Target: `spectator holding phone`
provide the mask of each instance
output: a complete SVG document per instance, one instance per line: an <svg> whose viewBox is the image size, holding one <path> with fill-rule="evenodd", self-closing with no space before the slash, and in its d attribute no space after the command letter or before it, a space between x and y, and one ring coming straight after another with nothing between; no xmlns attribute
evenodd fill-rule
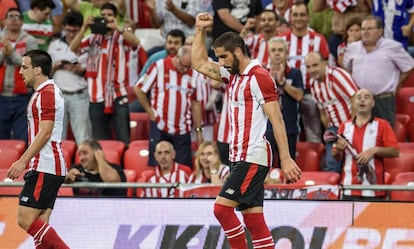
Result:
<svg viewBox="0 0 414 249"><path fill-rule="evenodd" d="M112 139L113 129L115 134L115 139L122 141L128 146L130 140L129 111L127 93L129 69L128 66L130 56L140 43L139 39L128 29L119 29L116 21L117 9L113 4L107 3L102 6L101 11L101 17L105 18L106 26L106 31L104 34L100 33L93 33L82 39L85 33L94 23L94 17L89 17L71 43L70 47L72 51L76 51L80 46L81 54L87 55L86 68L85 76L88 82L89 100L90 100L89 111L92 127L92 137L96 139Z"/></svg>
<svg viewBox="0 0 414 249"><path fill-rule="evenodd" d="M80 165L73 166L68 172L65 178L65 183L80 182L126 182L126 177L122 168L118 165L109 162L105 160L105 156L101 146L97 140L90 139L82 142L79 146L78 152L80 160ZM126 188L74 188L73 190L75 195L94 196L126 196Z"/></svg>
<svg viewBox="0 0 414 249"><path fill-rule="evenodd" d="M356 184L368 185L373 184L384 184L384 164L383 159L387 157L399 157L399 151L398 144L393 130L390 125L385 119L377 118L372 115L372 110L375 104L374 96L366 89L359 89L355 95L353 105L356 113L354 118L348 120L340 125L338 132L339 136L332 149L332 155L338 160L342 160L342 177L341 184L347 185ZM386 197L384 192L376 192L372 190L344 190L343 199L361 199Z"/></svg>

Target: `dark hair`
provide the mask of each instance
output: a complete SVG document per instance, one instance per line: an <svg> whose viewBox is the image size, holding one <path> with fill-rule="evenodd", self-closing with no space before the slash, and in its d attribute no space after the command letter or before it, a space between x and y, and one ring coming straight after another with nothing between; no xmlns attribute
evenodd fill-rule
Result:
<svg viewBox="0 0 414 249"><path fill-rule="evenodd" d="M362 22L360 17L353 17L355 18L351 18L346 24L345 32L343 36L343 41L347 42L348 36L347 31L354 25L358 25L361 29L361 24Z"/></svg>
<svg viewBox="0 0 414 249"><path fill-rule="evenodd" d="M18 11L21 17L21 19L23 19L22 12L21 13L20 9L16 8L12 7L14 8L9 8L6 13L6 17L10 12L16 11L17 13Z"/></svg>
<svg viewBox="0 0 414 249"><path fill-rule="evenodd" d="M171 36L176 37L180 37L182 40L182 44L186 43L185 42L185 38L186 40L185 33L184 35L183 31L177 29L173 29L168 32L166 37Z"/></svg>
<svg viewBox="0 0 414 249"><path fill-rule="evenodd" d="M233 54L236 48L240 48L242 51L244 55L248 56L249 54L248 50L243 39L239 34L232 31L229 31L222 34L213 42L213 46L214 48L223 47L225 51L231 51Z"/></svg>
<svg viewBox="0 0 414 249"><path fill-rule="evenodd" d="M297 1L295 1L292 5L291 9L295 6L301 6L301 5L305 6L307 16L308 14L309 16L309 10L307 5L305 1L299 0Z"/></svg>
<svg viewBox="0 0 414 249"><path fill-rule="evenodd" d="M50 9L54 9L56 7L55 3L51 0L31 0L30 8L33 9L37 7L38 9L43 10L45 10L48 6Z"/></svg>
<svg viewBox="0 0 414 249"><path fill-rule="evenodd" d="M76 11L69 11L65 16L63 20L63 24L64 26L66 25L78 27L82 27L83 23L83 17L81 13Z"/></svg>
<svg viewBox="0 0 414 249"><path fill-rule="evenodd" d="M100 10L101 11L106 9L114 11L113 12L115 17L116 17L118 13L117 9L115 5L111 3L105 3L107 4L103 4Z"/></svg>
<svg viewBox="0 0 414 249"><path fill-rule="evenodd" d="M367 20L374 20L378 29L383 29L383 23L382 19L376 16L370 15L366 16L362 19L362 23L363 22Z"/></svg>
<svg viewBox="0 0 414 249"><path fill-rule="evenodd" d="M31 63L32 67L40 67L42 70L43 75L50 77L50 75L52 68L52 60L50 55L46 52L42 50L33 50L29 51L24 54L25 57L30 57L31 59Z"/></svg>
<svg viewBox="0 0 414 249"><path fill-rule="evenodd" d="M264 9L260 14L260 15L264 13L269 13L273 14L276 21L279 21L279 15L274 11L270 9Z"/></svg>
<svg viewBox="0 0 414 249"><path fill-rule="evenodd" d="M98 140L94 139L87 139L83 141L80 143L84 145L88 145L90 146L92 150L102 150L102 146L100 144Z"/></svg>

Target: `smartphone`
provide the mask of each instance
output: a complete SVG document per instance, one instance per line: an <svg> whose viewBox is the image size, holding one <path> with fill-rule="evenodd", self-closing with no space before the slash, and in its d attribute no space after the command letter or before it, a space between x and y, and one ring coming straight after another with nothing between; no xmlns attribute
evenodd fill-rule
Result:
<svg viewBox="0 0 414 249"><path fill-rule="evenodd" d="M95 16L93 25L91 25L91 32L97 34L106 34L108 32L107 23L106 19L102 17L96 17Z"/></svg>

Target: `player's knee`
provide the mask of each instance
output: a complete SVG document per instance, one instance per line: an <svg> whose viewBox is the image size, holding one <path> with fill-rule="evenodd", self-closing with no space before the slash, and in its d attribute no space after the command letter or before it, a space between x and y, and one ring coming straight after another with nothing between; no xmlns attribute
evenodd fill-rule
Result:
<svg viewBox="0 0 414 249"><path fill-rule="evenodd" d="M215 204L214 207L214 214L218 221L225 219L230 215L234 213L234 208L232 207L226 206L219 204Z"/></svg>

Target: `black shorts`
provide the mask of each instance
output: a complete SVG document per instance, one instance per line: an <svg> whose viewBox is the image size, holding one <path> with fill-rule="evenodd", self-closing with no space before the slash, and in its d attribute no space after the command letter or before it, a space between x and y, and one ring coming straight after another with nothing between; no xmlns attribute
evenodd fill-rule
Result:
<svg viewBox="0 0 414 249"><path fill-rule="evenodd" d="M24 206L30 207L38 209L45 209L49 208L53 209L57 194L60 187L63 183L65 178L64 176L57 176L52 174L30 170L24 176L25 183L22 191L19 196L19 205Z"/></svg>
<svg viewBox="0 0 414 249"><path fill-rule="evenodd" d="M238 202L240 204L237 208L238 211L242 211L249 208L259 206L263 206L264 194L264 181L267 174L270 168L265 166L244 162L236 162L230 164L230 173L223 186L220 192L219 196Z"/></svg>

